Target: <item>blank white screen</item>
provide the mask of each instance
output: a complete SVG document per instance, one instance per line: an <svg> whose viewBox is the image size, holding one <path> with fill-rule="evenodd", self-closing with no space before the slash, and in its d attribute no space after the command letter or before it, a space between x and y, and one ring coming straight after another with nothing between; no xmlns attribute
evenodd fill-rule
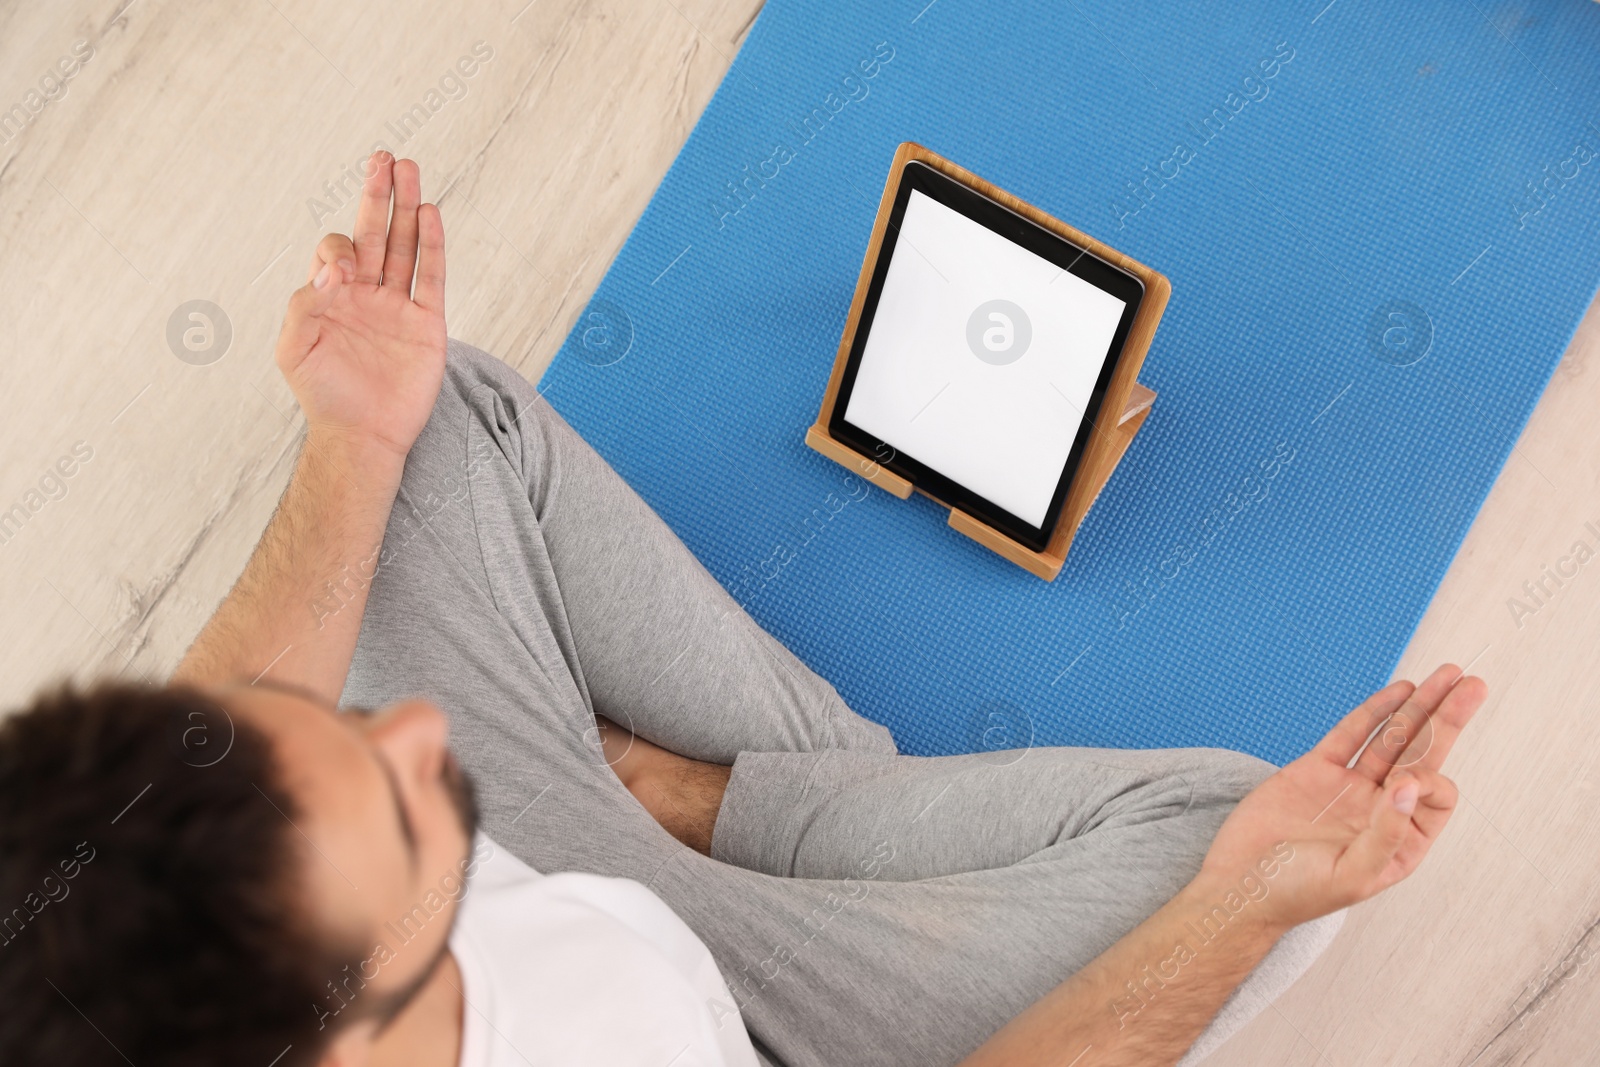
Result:
<svg viewBox="0 0 1600 1067"><path fill-rule="evenodd" d="M1125 306L1124 302L920 192L912 190L845 415L847 421L1036 527L1043 527L1049 505ZM980 307L996 299L1019 307L1031 328L1031 342L1013 362L998 366L978 356L968 342L969 322ZM1012 349L1006 351L1006 321L981 316L988 345L1001 349L1000 359L1014 351L1021 324L1011 321Z"/></svg>

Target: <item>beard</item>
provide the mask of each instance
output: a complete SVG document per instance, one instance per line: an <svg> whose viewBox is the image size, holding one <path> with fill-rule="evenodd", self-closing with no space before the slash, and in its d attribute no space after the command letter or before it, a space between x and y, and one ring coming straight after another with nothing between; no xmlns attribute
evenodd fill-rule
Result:
<svg viewBox="0 0 1600 1067"><path fill-rule="evenodd" d="M475 786L471 778L462 769L452 753L447 751L440 776L449 801L466 839L467 853L457 867L464 871L470 862L480 819L480 812ZM377 1020L379 1033L383 1032L423 989L434 975L450 950L448 935L433 958L417 977L404 987L374 1000L368 1014ZM459 904L450 917L451 933L460 915Z"/></svg>
<svg viewBox="0 0 1600 1067"><path fill-rule="evenodd" d="M478 831L480 818L480 812L475 785L470 777L461 768L453 753L447 752L441 774L441 778L460 825L467 839L469 848Z"/></svg>

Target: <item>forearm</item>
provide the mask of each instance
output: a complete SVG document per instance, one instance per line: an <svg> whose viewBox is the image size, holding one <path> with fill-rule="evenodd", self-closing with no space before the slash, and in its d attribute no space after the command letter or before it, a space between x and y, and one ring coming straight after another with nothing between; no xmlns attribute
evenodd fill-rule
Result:
<svg viewBox="0 0 1600 1067"><path fill-rule="evenodd" d="M1184 1054L1231 993L1273 946L1283 931L1250 909L1257 906L1249 902L1230 916L1225 903L1238 887L1197 881L1085 967L1018 1016L961 1063L961 1067L1025 1067L1050 1064L1054 1067L1147 1067L1173 1064ZM1223 920L1212 912L1221 906Z"/></svg>
<svg viewBox="0 0 1600 1067"><path fill-rule="evenodd" d="M205 685L254 680L262 676L304 687L332 703L338 699L350 666L371 581L377 567L384 532L403 472L403 459L386 450L353 445L311 433L303 447L290 482L258 546L234 586L180 664L172 680Z"/></svg>
<svg viewBox="0 0 1600 1067"><path fill-rule="evenodd" d="M1345 717L1315 748L1262 782L1237 805L1214 837L1198 878L1152 916L1001 1029L964 1061L962 1067L1122 1067L1175 1064L1234 990L1289 928L1370 898L1409 874L1423 858L1456 804L1457 790L1438 770L1460 730L1486 698L1483 683L1446 664L1419 686L1401 680L1379 691ZM1374 752L1373 732L1381 725L1399 735Z"/></svg>

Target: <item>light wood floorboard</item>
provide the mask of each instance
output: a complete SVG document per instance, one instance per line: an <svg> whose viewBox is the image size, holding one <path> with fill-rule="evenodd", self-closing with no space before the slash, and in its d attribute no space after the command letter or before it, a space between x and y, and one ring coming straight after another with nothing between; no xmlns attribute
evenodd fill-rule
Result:
<svg viewBox="0 0 1600 1067"><path fill-rule="evenodd" d="M0 144L0 408L4 450L0 510L21 499L75 446L93 454L0 551L0 705L15 705L42 683L65 676L164 677L240 569L286 480L301 426L269 357L280 314L321 231L350 228L352 208L323 190L380 139L422 163L427 197L440 197L450 241L449 318L452 334L500 355L534 378L548 363L723 75L760 0L463 0L454 3L257 0L184 4L154 0L0 2L0 108L17 101L80 39L95 53L21 134ZM1494 695L1452 762L1467 799L1458 820L1419 876L1355 912L1333 949L1282 1001L1212 1058L1213 1064L1553 1065L1600 1063L1593 1020L1600 1005L1600 834L1594 818L1600 793L1600 564L1583 569L1519 627L1506 604L1579 539L1600 545L1600 442L1600 312L1592 310L1495 487L1404 658L1405 673L1451 657L1489 678ZM179 362L163 340L168 314L191 298L217 302L233 324L230 351L206 367ZM481 40L494 54L406 144L386 130Z"/></svg>

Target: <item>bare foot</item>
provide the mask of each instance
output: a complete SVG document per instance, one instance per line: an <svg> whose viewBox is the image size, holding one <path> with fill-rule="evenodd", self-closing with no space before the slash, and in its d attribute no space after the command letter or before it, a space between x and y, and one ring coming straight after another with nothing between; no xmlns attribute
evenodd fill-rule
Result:
<svg viewBox="0 0 1600 1067"><path fill-rule="evenodd" d="M731 767L690 759L650 743L601 716L596 716L602 750L608 763L626 788L636 797L654 819L677 840L703 854L709 855L716 818L731 772Z"/></svg>

